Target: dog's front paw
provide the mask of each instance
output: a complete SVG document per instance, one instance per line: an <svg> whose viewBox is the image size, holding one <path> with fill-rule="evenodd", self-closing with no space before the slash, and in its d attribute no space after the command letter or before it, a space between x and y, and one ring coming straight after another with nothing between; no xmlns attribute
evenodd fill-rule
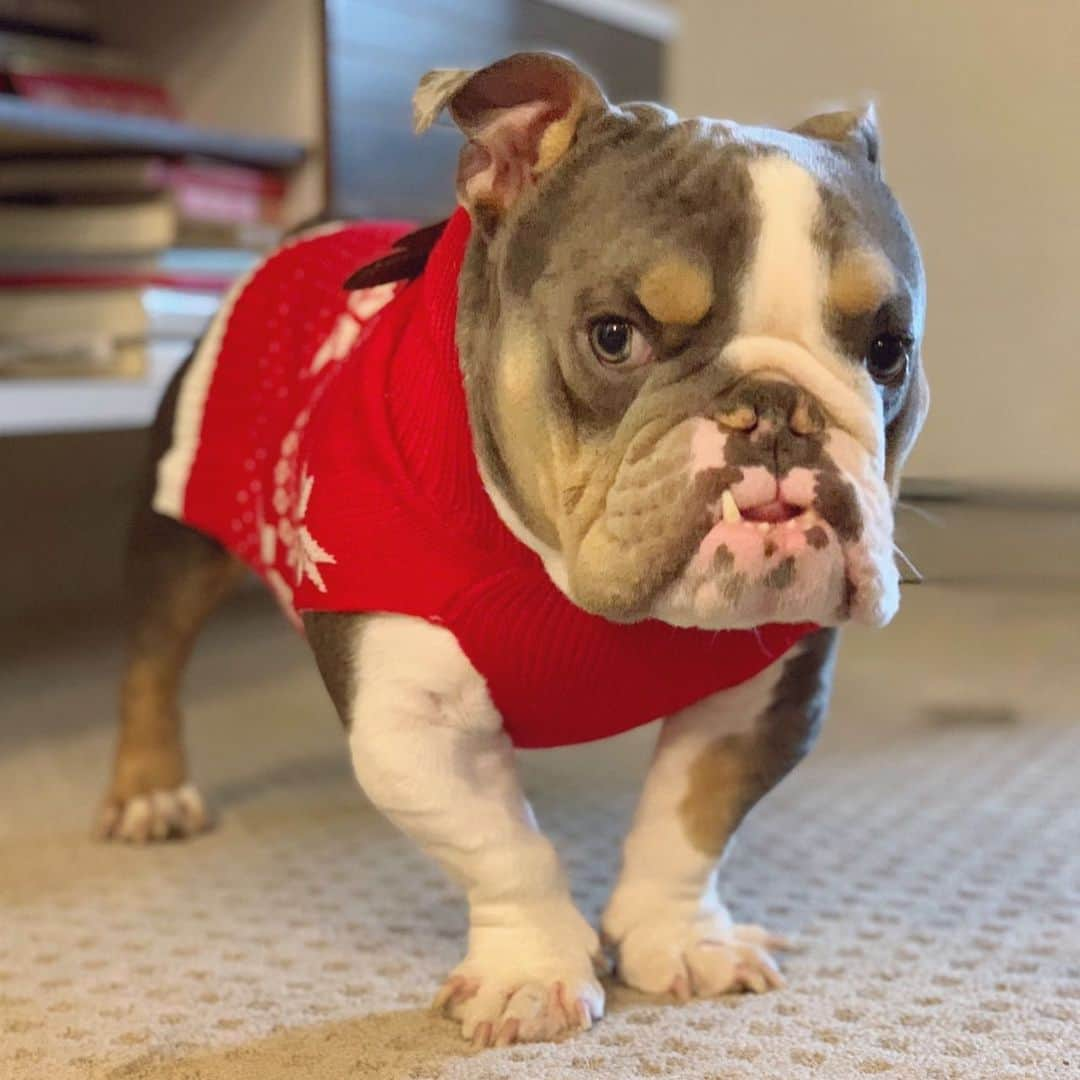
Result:
<svg viewBox="0 0 1080 1080"><path fill-rule="evenodd" d="M185 838L206 830L211 823L200 792L192 784L185 784L175 789L154 791L124 799L108 797L99 813L95 831L99 839L112 839L138 843Z"/></svg>
<svg viewBox="0 0 1080 1080"><path fill-rule="evenodd" d="M507 926L472 927L469 954L448 978L433 1003L434 1008L461 1024L462 1036L478 1048L524 1042L550 1041L572 1032L589 1029L603 1015L605 995L596 973L602 962L598 937L575 911L571 917L549 918Z"/></svg>
<svg viewBox="0 0 1080 1080"><path fill-rule="evenodd" d="M654 994L672 994L678 1001L687 1001L694 997L710 997L737 991L765 992L782 986L785 982L768 950L787 948L787 942L757 926L733 926L725 919L709 916L686 920L658 918L635 925L617 942L617 972L621 980L635 989Z"/></svg>

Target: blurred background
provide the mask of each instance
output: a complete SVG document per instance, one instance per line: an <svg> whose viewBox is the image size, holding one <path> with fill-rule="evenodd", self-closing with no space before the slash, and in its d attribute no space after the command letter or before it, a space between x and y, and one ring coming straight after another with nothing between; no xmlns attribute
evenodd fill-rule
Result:
<svg viewBox="0 0 1080 1080"><path fill-rule="evenodd" d="M679 110L784 126L823 108L876 100L883 130L886 172L922 239L930 286L926 356L934 409L908 470L907 497L984 504L1005 499L1024 502L1031 540L1002 561L982 544L943 542L938 574L1061 579L1078 536L1071 517L1046 528L1045 513L1070 508L1080 496L1080 366L1073 359L1080 332L1075 253L1080 247L1080 151L1076 142L1075 57L1080 8L1070 0L892 5L819 0L810 16L801 3L607 0L215 0L148 4L127 0L0 0L0 506L19 509L3 535L0 628L84 615L116 595L119 546L144 429L165 383L233 279L290 227L320 216L392 216L434 221L450 208L458 133L447 123L418 140L409 129L410 95L420 74L432 66L476 66L523 46L567 51L595 72L613 100L662 99Z"/></svg>
<svg viewBox="0 0 1080 1080"><path fill-rule="evenodd" d="M1068 133L1076 127L1074 46L1080 15L1071 0L893 5L821 0L810 15L797 3L469 0L211 0L146 5L132 0L0 0L0 505L18 508L0 562L0 624L89 611L115 593L119 544L142 434L166 380L188 350L229 282L291 226L321 216L387 216L434 220L450 209L458 133L447 123L418 140L409 128L410 92L429 66L476 66L518 48L543 46L568 52L594 71L613 100L662 99L679 110L784 126L823 108L876 100L884 136L886 172L920 235L931 284L925 359L934 391L931 418L908 469L907 497L969 501L1022 500L1032 516L1033 540L1002 563L966 542L937 567L939 574L1060 576L1054 527L1044 535L1042 513L1080 499L1080 366L1073 359L1080 332L1075 253L1080 247L1080 150ZM1079 538L1065 522L1065 550Z"/></svg>
<svg viewBox="0 0 1080 1080"><path fill-rule="evenodd" d="M136 863L85 838L107 771L120 643L121 557L149 422L163 388L233 280L292 227L319 217L388 216L434 221L451 210L458 134L446 123L417 140L410 132L410 94L429 67L481 65L519 48L553 47L590 67L613 100L662 99L681 111L787 127L822 109L877 101L887 176L920 236L930 285L925 357L934 405L904 482L897 536L910 561L901 616L882 634L846 634L833 721L822 751L784 787L786 818L761 818L747 850L791 892L779 918L843 955L846 969L894 972L892 985L847 977L847 1005L818 968L801 972L816 1000L798 998L785 1023L812 1051L785 1049L776 1076L849 1075L824 1063L833 1043L859 1048L853 1028L828 1040L841 1012L879 1008L885 1027L924 1001L929 1019L858 1035L869 1047L861 1075L1043 1078L1071 1075L1060 1048L1077 1022L1076 885L1076 701L1080 700L1080 170L1076 0L910 0L904 4L824 0L0 0L0 860L0 880L25 920L0 925L0 1076L91 1076L87 1065L202 1043L210 1012L218 1038L253 1039L273 1023L399 1007L433 971L396 972L396 950L373 929L359 972L328 978L317 950L278 961L258 944L189 963L207 944L189 918L188 871L216 881L196 906L223 941L279 932L275 895L316 913L300 925L354 947L365 903L400 921L418 891L409 862L394 903L340 869L337 910L300 890L302 860L347 862L321 843L363 832L388 861L400 856L375 819L363 818L329 709L304 648L258 590L243 592L212 628L188 682L193 763L226 828L183 854ZM556 818L583 796L628 810L648 750L646 734L575 757L530 758L526 775L543 779L539 808ZM225 1004L186 1011L199 980L159 995L159 973L210 967ZM617 838L598 823L569 844L586 868L613 859ZM776 1050L760 1012L728 1016L764 1066ZM60 977L39 966L66 939L97 942ZM1004 1014L1022 999L1024 1014L972 1051L969 1035L991 1032L984 1007ZM861 893L842 882L876 850L891 852ZM381 1062L426 1037L392 1022ZM421 1053L410 1072L372 1066L368 1076L441 1075ZM736 858L733 882L758 919L752 878ZM165 938L139 947L131 929L156 918ZM254 983L276 988L262 1005L228 995ZM436 966L451 962L417 925L410 931ZM97 915L128 906L141 914L103 931ZM616 1076L671 1074L646 1057ZM618 1037L633 1047L650 1029L633 1023ZM861 790L851 805L820 792ZM892 898L873 893L880 879L896 883ZM142 1061L124 1075L160 1075ZM906 935L918 911L922 937Z"/></svg>

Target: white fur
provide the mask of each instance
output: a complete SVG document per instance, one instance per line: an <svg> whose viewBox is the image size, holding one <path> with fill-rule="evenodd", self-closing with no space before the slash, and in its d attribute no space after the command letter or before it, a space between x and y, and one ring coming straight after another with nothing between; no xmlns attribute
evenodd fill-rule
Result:
<svg viewBox="0 0 1080 1080"><path fill-rule="evenodd" d="M793 340L811 349L818 343L827 269L824 256L812 242L812 230L821 206L816 180L810 173L782 155L770 155L750 162L749 170L761 216L759 232L750 271L742 287L740 301L740 324L743 333Z"/></svg>
<svg viewBox="0 0 1080 1080"><path fill-rule="evenodd" d="M177 518L181 517L187 484L199 443L206 400L216 367L217 360L233 305L259 268L255 267L234 284L211 323L182 379L174 417L170 448L160 459L157 466L157 484L153 499L153 507L158 513Z"/></svg>
<svg viewBox="0 0 1080 1080"><path fill-rule="evenodd" d="M541 540L532 533L511 506L505 497L490 480L482 464L477 460L482 483L501 521L518 540L539 556L551 581L563 594L572 599L569 589L569 579L568 570L562 553Z"/></svg>
<svg viewBox="0 0 1080 1080"><path fill-rule="evenodd" d="M630 833L625 841L621 873L602 920L605 937L619 949L619 972L627 983L645 991L712 994L739 988L761 990L777 984L776 966L761 948L770 938L757 928L736 928L715 890L719 860L702 852L689 843L678 810L686 794L692 764L709 744L722 736L751 732L768 705L784 665L777 663L746 683L700 701L665 721Z"/></svg>
<svg viewBox="0 0 1080 1080"><path fill-rule="evenodd" d="M596 935L573 906L563 869L551 844L540 833L517 779L512 748L483 681L448 630L407 616L380 615L364 622L357 644L358 693L352 706L350 744L356 776L375 805L438 861L467 890L471 922L468 954L453 974L441 1001L462 1024L465 1037L481 1041L554 1037L562 1031L585 1026L603 1013L603 993L593 972L593 956L599 951ZM555 996L561 983L566 1009L560 1008Z"/></svg>
<svg viewBox="0 0 1080 1080"><path fill-rule="evenodd" d="M815 395L837 423L849 430L875 459L883 453L883 428L880 400L867 374L835 351L823 322L829 275L827 259L812 238L822 206L816 179L808 170L783 155L771 155L751 162L749 168L757 202L761 210L761 224L753 259L740 294L739 332L722 357L747 372L774 371L801 385Z"/></svg>

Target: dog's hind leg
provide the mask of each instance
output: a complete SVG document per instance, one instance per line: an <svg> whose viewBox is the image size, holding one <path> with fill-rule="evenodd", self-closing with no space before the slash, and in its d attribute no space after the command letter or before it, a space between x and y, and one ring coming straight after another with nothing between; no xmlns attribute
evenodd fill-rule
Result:
<svg viewBox="0 0 1080 1080"><path fill-rule="evenodd" d="M142 842L192 834L206 828L207 818L199 792L188 782L178 699L180 681L198 631L235 579L240 567L215 541L147 508L136 519L128 559L131 620L120 698L120 724L112 779L98 823L100 836Z"/></svg>
<svg viewBox="0 0 1080 1080"><path fill-rule="evenodd" d="M155 427L150 471L132 526L126 560L126 587L129 609L127 652L120 694L120 723L112 778L97 824L99 836L139 842L186 836L205 829L208 820L201 798L188 779L182 736L178 694L183 671L200 628L242 572L242 564L211 538L152 510L153 471L170 427L175 386L164 402Z"/></svg>

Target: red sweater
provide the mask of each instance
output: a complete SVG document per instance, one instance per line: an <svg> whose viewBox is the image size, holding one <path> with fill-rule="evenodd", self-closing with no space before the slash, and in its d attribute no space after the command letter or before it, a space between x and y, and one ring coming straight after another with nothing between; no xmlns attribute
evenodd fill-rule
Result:
<svg viewBox="0 0 1080 1080"><path fill-rule="evenodd" d="M297 241L275 254L233 293L183 379L172 448L161 461L155 507L219 539L267 580L287 611L393 612L416 616L449 629L486 683L514 743L525 748L565 745L610 736L671 713L761 672L813 628L807 625L768 625L752 631L710 632L678 628L653 620L620 626L576 608L550 581L538 557L511 534L498 517L479 478L454 340L458 280L469 231L468 217L458 210L415 282L348 293L341 284L355 268L384 254L407 227L400 224L348 224Z"/></svg>

